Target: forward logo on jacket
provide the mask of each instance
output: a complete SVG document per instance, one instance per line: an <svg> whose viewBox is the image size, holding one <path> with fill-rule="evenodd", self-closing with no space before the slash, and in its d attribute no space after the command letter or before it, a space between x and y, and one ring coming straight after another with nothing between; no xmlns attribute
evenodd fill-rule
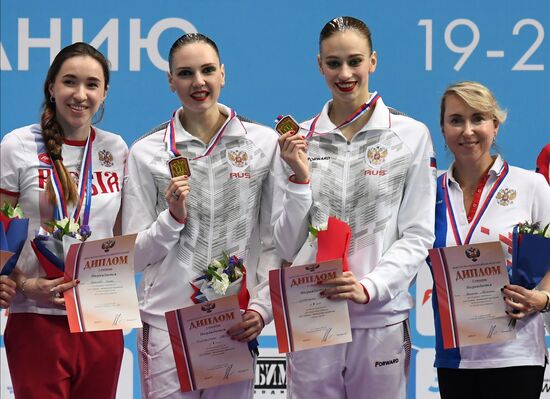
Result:
<svg viewBox="0 0 550 399"><path fill-rule="evenodd" d="M387 360L375 361L375 367L381 367L388 366L390 365L399 363L399 358L395 358L393 359Z"/></svg>
<svg viewBox="0 0 550 399"><path fill-rule="evenodd" d="M496 195L496 199L498 204L502 206L507 206L514 203L514 201L517 195L516 190L507 188L501 188Z"/></svg>

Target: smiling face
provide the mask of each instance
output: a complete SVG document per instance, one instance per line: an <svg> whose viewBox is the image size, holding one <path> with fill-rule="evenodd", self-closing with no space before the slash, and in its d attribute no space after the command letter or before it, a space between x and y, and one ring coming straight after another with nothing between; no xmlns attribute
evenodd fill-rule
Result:
<svg viewBox="0 0 550 399"><path fill-rule="evenodd" d="M355 29L349 29L344 31L335 33L321 42L320 51L318 62L321 73L324 75L327 86L331 90L334 103L349 104L356 108L368 99L369 91L369 74L375 71L377 60L376 53L372 52L366 37Z"/></svg>
<svg viewBox="0 0 550 399"><path fill-rule="evenodd" d="M92 118L106 98L107 90L103 68L97 60L89 56L75 56L65 60L55 78L49 85L49 93L55 100L56 117L63 130L65 137L81 138L87 136Z"/></svg>
<svg viewBox="0 0 550 399"><path fill-rule="evenodd" d="M447 145L454 155L457 162L463 164L472 162L483 165L492 163L490 152L491 146L498 133L499 124L490 113L480 111L470 106L463 100L455 94L450 94L445 97L444 104L445 108L443 116L442 127L443 134Z"/></svg>
<svg viewBox="0 0 550 399"><path fill-rule="evenodd" d="M219 58L215 50L209 44L202 42L196 42L183 45L173 53L172 61L168 75L169 84L172 91L177 94L186 112L204 112L217 106L221 90L225 83L225 79L224 66L220 64Z"/></svg>

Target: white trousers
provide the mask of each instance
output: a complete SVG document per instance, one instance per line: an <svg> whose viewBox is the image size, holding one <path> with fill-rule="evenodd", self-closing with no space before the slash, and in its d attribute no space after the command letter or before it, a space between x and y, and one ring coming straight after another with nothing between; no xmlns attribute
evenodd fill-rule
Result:
<svg viewBox="0 0 550 399"><path fill-rule="evenodd" d="M206 389L189 392L181 392L172 349L168 332L143 323L144 327L138 334L138 346L142 393L142 398L147 399L241 399L253 399L254 389L253 380L234 383Z"/></svg>
<svg viewBox="0 0 550 399"><path fill-rule="evenodd" d="M380 328L366 329L352 329L353 342L316 349L300 351L288 354L287 359L287 389L288 399L405 399L411 347L408 320L397 324Z"/></svg>

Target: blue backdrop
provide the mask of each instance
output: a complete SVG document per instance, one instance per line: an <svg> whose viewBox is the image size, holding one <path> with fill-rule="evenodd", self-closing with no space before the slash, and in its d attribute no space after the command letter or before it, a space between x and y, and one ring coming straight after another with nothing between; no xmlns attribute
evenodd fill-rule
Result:
<svg viewBox="0 0 550 399"><path fill-rule="evenodd" d="M499 131L498 144L500 151L511 164L534 170L536 154L550 139L550 128L547 118L550 101L549 41L545 36L550 20L549 0L500 0L448 2L439 0L378 2L365 0L329 1L294 1L260 2L248 0L209 0L195 1L169 0L121 2L112 1L0 0L0 135L39 119L43 79L51 60L62 47L75 41L84 40L98 47L111 61L113 74L102 128L121 134L129 144L150 128L168 119L180 102L169 90L165 71L169 46L182 32L199 31L211 36L219 46L226 73L226 84L220 100L250 118L271 126L276 115L289 113L302 120L319 112L329 93L317 68L318 34L325 22L338 15L351 15L363 19L371 28L379 62L370 84L371 90L378 90L386 103L427 124L432 133L440 170L448 166L451 157L445 153L439 127L439 102L441 94L449 83L461 80L478 80L493 89L502 106L509 111L509 118ZM433 329L430 325L429 300L431 284L428 276L420 276L415 290L418 311L410 318L415 349L410 398L427 399L438 396L432 368ZM121 398L139 397L134 341L135 331L127 335L128 369ZM270 379L279 378L276 359L266 362L257 379L265 382L258 390L258 396L278 397L282 394L276 382L266 380L265 370L271 370ZM0 397L11 397L4 363L2 368ZM274 355L275 339L269 332L262 340L267 355Z"/></svg>

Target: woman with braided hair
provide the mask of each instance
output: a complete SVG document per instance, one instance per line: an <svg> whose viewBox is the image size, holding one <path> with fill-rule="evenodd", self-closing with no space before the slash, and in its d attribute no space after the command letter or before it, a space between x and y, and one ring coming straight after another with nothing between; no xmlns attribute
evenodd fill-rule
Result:
<svg viewBox="0 0 550 399"><path fill-rule="evenodd" d="M54 219L60 219L61 211L57 205L63 198L70 213L81 203L88 203L89 227L92 239L108 238L115 234L120 206L127 147L120 136L92 127L92 117L101 117L109 83L108 62L100 52L86 43L75 43L61 50L49 68L44 84L44 100L41 123L22 127L7 134L1 141L0 203L19 204L29 219L29 237ZM65 282L63 278L47 279L28 241L11 276L16 284L16 296L12 299L4 337L7 357L15 395L18 399L35 398L114 398L123 354L123 341L121 330L70 334L62 293L78 284L78 280ZM82 173L81 165L90 161L91 173ZM50 175L57 174L55 191ZM78 192L75 180L79 181L79 187L89 187ZM82 156L86 152L92 154L88 161Z"/></svg>

